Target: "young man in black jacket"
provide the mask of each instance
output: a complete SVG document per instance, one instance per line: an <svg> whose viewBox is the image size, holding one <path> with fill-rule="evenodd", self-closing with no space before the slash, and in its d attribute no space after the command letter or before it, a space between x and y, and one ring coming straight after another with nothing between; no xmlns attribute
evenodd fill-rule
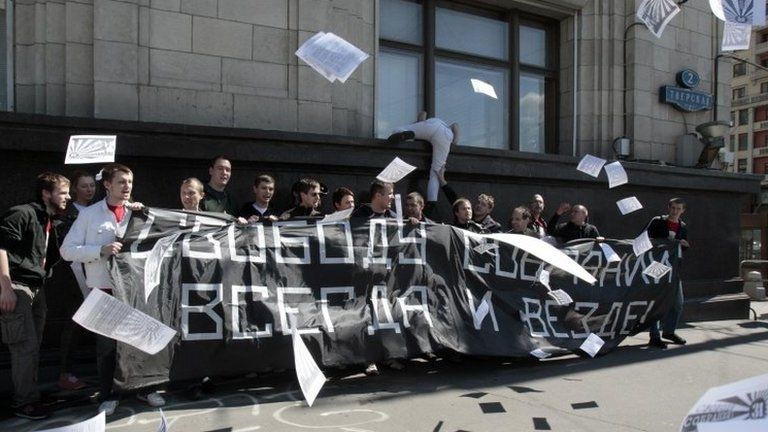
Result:
<svg viewBox="0 0 768 432"><path fill-rule="evenodd" d="M649 238L679 240L683 251L689 247L687 226L680 218L687 208L684 200L680 198L671 198L668 203L668 214L654 217L646 227ZM685 345L687 341L675 333L676 328L683 308L683 300L682 283L680 282L676 288L675 297L673 305L663 319L661 335L659 329L660 321L656 321L651 324L649 346L661 348L666 348L667 344L662 338L670 341L675 344Z"/></svg>
<svg viewBox="0 0 768 432"><path fill-rule="evenodd" d="M46 307L43 286L47 271L58 259L57 250L48 257L48 245L53 243L53 249L57 249L56 233L52 224L52 216L58 212L63 212L69 200L69 180L62 175L46 172L38 176L36 182L36 201L13 207L0 218L0 322L2 330L2 341L7 345L11 355L11 372L14 389L14 411L17 416L35 420L45 418L49 415L39 404L40 395L37 385L39 349L45 323Z"/></svg>
<svg viewBox="0 0 768 432"><path fill-rule="evenodd" d="M600 236L598 229L593 225L587 222L588 216L588 211L585 206L578 204L571 207L569 203L561 203L558 209L549 222L549 234L555 237L563 243L578 239L587 238L597 239ZM570 221L558 224L559 217L570 210Z"/></svg>

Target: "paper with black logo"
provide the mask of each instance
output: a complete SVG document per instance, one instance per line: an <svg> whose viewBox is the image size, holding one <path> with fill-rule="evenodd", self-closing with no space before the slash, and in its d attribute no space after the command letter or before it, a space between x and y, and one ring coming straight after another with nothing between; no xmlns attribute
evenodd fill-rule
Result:
<svg viewBox="0 0 768 432"><path fill-rule="evenodd" d="M679 430L685 432L763 432L768 430L768 410L766 396L768 392L768 374L764 374L725 385L711 388L698 400L683 420Z"/></svg>
<svg viewBox="0 0 768 432"><path fill-rule="evenodd" d="M637 19L645 24L648 29L655 37L660 38L666 26L680 11L680 9L674 0L644 0L640 5L636 13Z"/></svg>
<svg viewBox="0 0 768 432"><path fill-rule="evenodd" d="M65 164L80 164L103 163L109 163L114 162L116 149L116 135L76 135L70 137L66 153Z"/></svg>

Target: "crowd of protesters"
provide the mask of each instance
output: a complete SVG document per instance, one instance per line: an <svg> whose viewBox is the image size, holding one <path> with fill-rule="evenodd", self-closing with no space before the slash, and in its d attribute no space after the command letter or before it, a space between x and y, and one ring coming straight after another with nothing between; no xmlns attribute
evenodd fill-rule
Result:
<svg viewBox="0 0 768 432"><path fill-rule="evenodd" d="M45 286L47 280L63 279L76 306L95 288L111 294L112 285L105 263L123 247L120 241L132 212L142 210L143 204L133 201L133 171L122 164L109 164L96 175L78 171L69 178L53 173L42 173L36 179L36 198L33 202L11 208L0 220L0 314L3 340L11 353L15 414L32 419L44 418L49 414L39 405L40 396L37 386L38 355L46 315ZM208 183L191 176L180 183L179 203L168 203L168 208L181 206L183 210L226 213L242 224L324 217L320 210L322 200L330 196L335 212L353 209L351 218L398 218L393 209L394 184L375 180L371 183L369 203L359 203L352 189L342 186L332 192L317 179L303 178L292 185L293 204L287 209L277 209L273 204L277 184L270 174L256 175L252 188L252 200L240 206L227 187L232 176L232 161L224 156L218 156L210 162ZM514 207L505 224L492 217L497 198L484 192L471 199L460 196L445 179L445 159L432 165L430 178L436 181L452 206L450 220L435 221L434 211L437 201L427 201L418 191L409 191L405 196L403 219L411 223L443 223L478 233L509 232L563 243L584 238L601 240L598 228L588 222L588 209L582 204L561 203L548 221L544 219L545 201L541 194L534 194L527 203ZM100 409L110 415L118 405L119 395L113 389L116 341L97 334L96 350ZM669 213L653 219L646 228L652 238L676 238L687 248L687 227L680 219L686 204L678 198L669 201ZM61 331L61 367L58 385L63 390L80 390L88 385L72 373L70 357L81 330L70 321ZM681 287L675 306L663 323L663 333L659 334L658 325L652 326L650 346L667 347L661 338L683 345L685 340L674 333L682 304ZM165 405L162 395L153 389L145 389L136 396L154 407ZM379 374L377 365L371 362L364 369L367 375ZM396 371L404 368L402 362L391 360L385 364ZM97 184L103 187L104 199L97 200Z"/></svg>

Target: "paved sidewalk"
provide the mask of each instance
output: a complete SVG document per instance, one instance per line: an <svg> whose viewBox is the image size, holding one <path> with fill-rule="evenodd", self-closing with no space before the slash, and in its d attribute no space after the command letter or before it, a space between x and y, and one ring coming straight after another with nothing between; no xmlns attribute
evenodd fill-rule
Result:
<svg viewBox="0 0 768 432"><path fill-rule="evenodd" d="M768 372L768 302L752 303L760 320L700 322L689 325L679 331L689 342L686 346L671 346L667 351L645 347L647 334L629 338L615 351L603 357L592 359L570 356L538 362L490 360L469 360L462 363L411 361L405 373L382 369L382 376L369 378L353 371L340 372L326 384L312 408L306 407L291 372L268 376L220 383L211 398L193 402L186 400L183 393L170 392L164 412L171 424L170 431L344 431L348 432L419 431L534 431L547 425L554 431L677 431L682 419L698 398L709 388ZM123 401L106 427L111 431L157 431L160 413L133 399ZM14 418L0 421L1 431L31 431L71 424L96 414L96 405L83 403L63 410L45 422L32 422Z"/></svg>

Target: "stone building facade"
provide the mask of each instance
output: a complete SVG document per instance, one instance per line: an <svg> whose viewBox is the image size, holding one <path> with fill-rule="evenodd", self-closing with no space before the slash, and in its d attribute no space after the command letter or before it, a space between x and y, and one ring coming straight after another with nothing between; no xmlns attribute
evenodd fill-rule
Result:
<svg viewBox="0 0 768 432"><path fill-rule="evenodd" d="M382 13L392 0L16 0L5 3L14 9L12 46L15 51L11 101L15 112L61 116L304 132L369 138L386 134L376 126L377 101L376 84L384 82L380 61L389 21L400 18ZM708 119L708 113L683 114L657 102L659 86L674 83L674 73L687 67L701 74L701 89L711 89L718 22L704 1L686 2L658 40L643 26L631 26L639 0L569 0L527 1L497 0L445 3L426 0L421 7L426 15L455 9L465 16L495 14L502 22L510 15L545 21L555 42L548 47L553 66L546 93L546 115L557 119L546 126L555 133L547 138L546 152L577 156L587 153L610 157L612 140L623 135L632 138L636 160L674 162L674 140ZM332 31L372 55L346 83L330 83L293 55L300 44L317 31ZM506 133L501 148L526 150L515 141L518 136L515 104L508 102ZM508 98L519 94L516 63L508 76ZM721 75L721 103L725 109L728 103L728 76ZM627 28L627 67L624 71L624 35ZM517 31L512 21L508 32L514 45ZM419 106L434 114L441 110L428 109L427 94ZM624 126L624 96L627 108ZM729 110L720 109L725 119Z"/></svg>

